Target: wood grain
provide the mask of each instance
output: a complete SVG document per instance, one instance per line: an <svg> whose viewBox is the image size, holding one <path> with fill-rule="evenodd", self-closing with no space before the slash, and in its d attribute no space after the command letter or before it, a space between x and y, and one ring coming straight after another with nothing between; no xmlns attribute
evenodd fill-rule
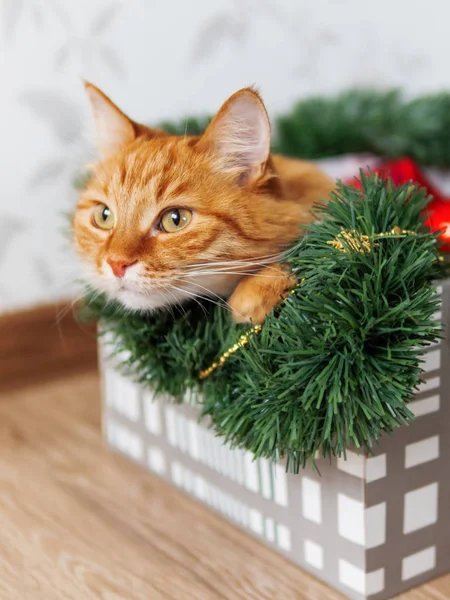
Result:
<svg viewBox="0 0 450 600"><path fill-rule="evenodd" d="M96 374L84 374L19 390L0 393L0 598L6 600L289 600L339 600L343 598L281 557L161 481L108 450L101 441L98 380ZM450 598L450 576L401 596L402 600L442 600Z"/></svg>
<svg viewBox="0 0 450 600"><path fill-rule="evenodd" d="M96 368L96 336L94 327L80 324L76 319L71 305L62 304L60 305L48 305L20 312L5 314L0 317L0 390L31 384Z"/></svg>

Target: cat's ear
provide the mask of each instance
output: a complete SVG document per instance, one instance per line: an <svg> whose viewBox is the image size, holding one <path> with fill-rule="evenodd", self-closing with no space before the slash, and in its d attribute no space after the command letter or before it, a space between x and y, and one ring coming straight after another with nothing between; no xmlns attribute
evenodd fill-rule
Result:
<svg viewBox="0 0 450 600"><path fill-rule="evenodd" d="M125 145L133 141L136 136L136 131L133 122L98 88L89 82L85 82L85 87L91 106L94 119L95 129L95 139L98 151L103 158L113 155L118 150Z"/></svg>
<svg viewBox="0 0 450 600"><path fill-rule="evenodd" d="M257 180L264 174L270 153L270 124L266 109L257 91L251 88L246 88L237 92L227 100L209 125L199 142L197 147L210 151L215 157L218 168L223 172L235 173L240 183L251 183Z"/></svg>

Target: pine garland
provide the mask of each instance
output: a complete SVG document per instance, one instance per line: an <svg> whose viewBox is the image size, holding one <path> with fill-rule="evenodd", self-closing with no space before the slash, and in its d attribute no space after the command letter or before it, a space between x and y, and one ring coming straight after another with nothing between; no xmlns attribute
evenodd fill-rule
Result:
<svg viewBox="0 0 450 600"><path fill-rule="evenodd" d="M186 390L200 391L203 416L208 415L216 432L236 446L246 448L258 456L275 459L286 456L290 468L296 472L319 450L323 456L343 454L349 444L369 450L383 431L391 431L413 417L407 404L420 380L420 358L426 346L438 340L442 327L432 318L439 305L439 298L430 282L439 275L436 236L425 229L420 215L427 202L424 191L409 185L395 188L375 175L362 176L362 192L341 184L326 207L317 207L318 224L308 226L308 233L291 248L287 258L293 270L303 281L278 310L269 315L260 333L201 384L198 374L238 338L247 327L233 324L227 311L218 307L190 305L184 309L147 315L131 314L94 296L87 298L86 310L90 317L101 318L104 331L127 373L142 383L182 401ZM340 236L342 229L370 239L370 251L361 251ZM413 232L399 235L389 234L394 227ZM341 239L341 250L328 242Z"/></svg>
<svg viewBox="0 0 450 600"><path fill-rule="evenodd" d="M350 90L330 99L312 98L299 102L290 113L276 120L277 139L275 150L294 157L314 159L350 153L372 153L389 158L410 157L422 165L446 168L450 166L450 93L446 92L405 101L399 91L378 92L373 90Z"/></svg>
<svg viewBox="0 0 450 600"><path fill-rule="evenodd" d="M146 315L132 314L88 291L82 317L101 320L103 334L122 369L143 385L170 395L182 403L187 391L201 403L203 416L208 416L216 433L225 437L232 445L252 451L255 455L276 460L286 455L290 469L296 472L319 451L324 456L342 455L350 445L369 450L384 430L390 432L413 417L407 406L420 379L420 359L426 346L439 340L441 325L432 318L440 301L430 282L447 272L447 265L439 262L436 236L425 229L420 215L427 202L424 192L411 185L396 189L375 175L362 176L362 192L341 184L326 207L317 207L318 222L289 251L287 260L303 282L274 313L268 317L261 331L202 382L198 375L234 344L249 326L233 324L226 310L205 302ZM275 150L294 157L317 158L352 152L372 152L393 157L407 155L426 165L450 166L450 95L444 94L404 103L397 92L350 91L333 99L313 99L299 102L290 114L276 120ZM170 132L196 134L204 130L209 118L162 126ZM360 251L341 231L352 231L357 240L364 236L371 250ZM394 227L415 233L386 236Z"/></svg>
<svg viewBox="0 0 450 600"><path fill-rule="evenodd" d="M293 272L304 278L300 286L284 303L281 309L268 317L259 337L250 339L245 351L239 353L209 381L205 383L203 413L210 416L217 433L260 456L275 459L285 454L294 472L318 451L324 456L341 456L350 445L369 451L384 430L389 432L413 417L407 405L420 379L420 358L426 346L439 338L441 325L432 318L439 305L439 298L429 281L438 275L436 238L421 225L420 211L426 204L424 192L406 185L396 189L375 176L362 176L362 196L353 188L341 185L326 208L317 208L317 215L323 221L309 227L309 234L293 248L289 261ZM344 252L329 243L338 238L342 230L355 231L371 240L371 252L355 250L354 243L342 241ZM397 225L418 235L376 235L380 232L389 232Z"/></svg>
<svg viewBox="0 0 450 600"><path fill-rule="evenodd" d="M317 159L352 153L372 153L389 158L410 157L422 165L446 168L450 166L450 93L443 92L406 101L398 90L380 91L369 89L354 89L330 98L314 97L299 101L291 111L274 119L274 138L273 151L289 156L307 159ZM163 122L160 127L172 134L200 135L210 121L210 117L192 118L174 123Z"/></svg>

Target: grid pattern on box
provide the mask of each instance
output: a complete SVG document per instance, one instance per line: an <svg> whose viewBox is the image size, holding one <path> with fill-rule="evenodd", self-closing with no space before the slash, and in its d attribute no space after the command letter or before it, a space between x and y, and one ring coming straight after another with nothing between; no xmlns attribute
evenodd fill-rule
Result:
<svg viewBox="0 0 450 600"><path fill-rule="evenodd" d="M108 441L111 445L132 458L138 461L142 459L144 454L144 444L140 436L126 426L114 419L109 418L107 422L106 432Z"/></svg>
<svg viewBox="0 0 450 600"><path fill-rule="evenodd" d="M237 449L233 450L223 443L222 439L214 435L214 433L194 420L177 411L174 406L166 406L164 409L167 439L172 446L178 448L183 454L188 454L194 459L252 491L282 506L288 506L287 477L283 467L262 459L254 460L253 454Z"/></svg>
<svg viewBox="0 0 450 600"><path fill-rule="evenodd" d="M291 530L285 525L275 522L273 518L264 516L260 511L245 504L217 486L212 484L199 474L192 471L176 460L171 465L171 478L176 485L214 508L232 520L256 534L265 538L270 542L275 544L283 550L291 551Z"/></svg>
<svg viewBox="0 0 450 600"><path fill-rule="evenodd" d="M208 427L198 422L195 409L169 404L162 397L155 397L109 369L105 369L105 431L111 445L217 510L228 518L284 551L290 558L317 573L332 573L333 582L353 598L389 598L394 579L399 590L435 574L443 550L436 524L441 522L447 491L441 475L441 466L446 462L447 426L443 417L447 414L443 391L448 385L444 367L449 354L446 341L428 349L424 357L424 382L417 388L417 396L409 405L418 420L409 428L401 428L385 447L383 441L373 457L350 451L332 465L318 464L321 474L305 471L298 476L287 476L282 464L276 465L264 460L254 460L251 454L227 447ZM388 527L394 508L400 518L398 532L391 531ZM384 556L395 557L397 567L393 577L393 562L384 560ZM414 548L406 543L410 538Z"/></svg>
<svg viewBox="0 0 450 600"><path fill-rule="evenodd" d="M339 580L347 587L361 594L370 596L380 592L385 588L385 570L382 568L373 572L367 573L362 569L355 566L344 559L339 559Z"/></svg>
<svg viewBox="0 0 450 600"><path fill-rule="evenodd" d="M165 418L166 435L170 445L208 467L246 487L269 498L277 499L279 504L286 506L288 502L287 476L279 465L275 471L267 461L253 461L251 456L243 452L229 449L207 429L170 406L163 408L157 400L147 414L151 415L151 427L146 423L147 429L158 435L162 433L161 410ZM169 475L175 484L216 509L229 518L287 552L292 549L292 533L288 527L239 500L177 461L167 462L165 454L157 445L145 443L139 434L121 422L110 418L107 422L107 432L109 443L137 461L145 460L151 470L161 475ZM367 549L386 543L386 502L366 509L363 504L341 493L337 493L337 514L338 532L341 537ZM429 526L437 521L438 487L436 483L407 493L404 504L404 534ZM384 587L384 575L382 571L367 575L349 561L339 558L338 580L346 587L360 593L377 593ZM349 451L346 461L338 461L339 468L351 475L375 481L386 476L386 458L385 454L365 460ZM302 495L302 513L305 518L320 525L322 521L322 501L323 492L321 483L305 475L301 477ZM435 460L438 456L438 435L405 446L405 469L411 469L427 460ZM420 552L405 558L402 563L404 581L435 565L434 549L426 553L427 560L419 564ZM311 568L323 570L325 549L314 539L304 541L304 560ZM129 422L140 410L127 408L122 395L122 401L112 400L109 404ZM115 393L125 394L127 381L118 385L117 374L114 374ZM283 482L282 493L275 494L277 477ZM136 389L127 397L136 398Z"/></svg>

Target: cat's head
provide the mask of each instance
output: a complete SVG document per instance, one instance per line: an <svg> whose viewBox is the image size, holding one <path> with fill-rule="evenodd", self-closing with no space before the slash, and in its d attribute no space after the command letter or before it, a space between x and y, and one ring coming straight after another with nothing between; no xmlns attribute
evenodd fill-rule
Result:
<svg viewBox="0 0 450 600"><path fill-rule="evenodd" d="M92 174L80 198L73 221L75 244L86 268L86 276L93 287L129 308L147 310L176 303L197 296L228 296L244 273L250 273L283 246L284 240L276 225L279 221L275 200L277 181L270 165L270 125L264 105L258 93L252 88L244 89L229 97L201 137L172 136L133 122L94 85L85 84L93 112L100 160L92 167Z"/></svg>

